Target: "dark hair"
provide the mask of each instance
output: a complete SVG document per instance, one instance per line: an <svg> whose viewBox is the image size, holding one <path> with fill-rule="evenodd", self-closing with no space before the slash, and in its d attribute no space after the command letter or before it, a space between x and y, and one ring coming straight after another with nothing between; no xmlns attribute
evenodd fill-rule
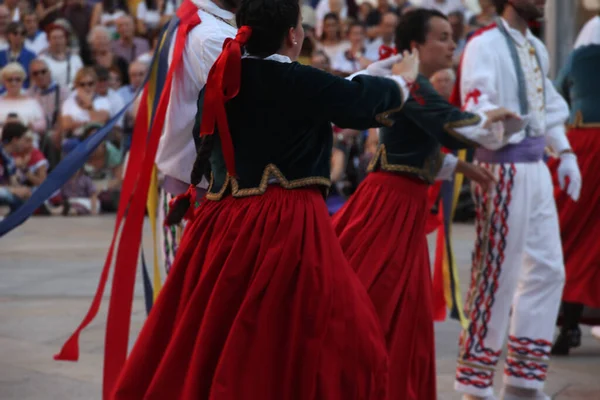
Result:
<svg viewBox="0 0 600 400"><path fill-rule="evenodd" d="M508 0L493 0L493 3L496 9L497 14L500 15L502 14L505 8L508 3Z"/></svg>
<svg viewBox="0 0 600 400"><path fill-rule="evenodd" d="M6 33L13 33L17 32L20 28L23 30L24 30L24 25L19 21L14 21L9 23L6 29Z"/></svg>
<svg viewBox="0 0 600 400"><path fill-rule="evenodd" d="M236 15L237 27L246 26L251 27L252 33L244 48L251 54L260 57L265 57L273 54L277 52L281 46L290 28L296 27L300 13L300 8L298 0L243 0Z"/></svg>
<svg viewBox="0 0 600 400"><path fill-rule="evenodd" d="M429 23L432 18L437 17L447 20L446 15L436 10L420 8L408 12L401 17L396 32L396 46L399 53L411 49L411 42L424 43L430 28Z"/></svg>
<svg viewBox="0 0 600 400"><path fill-rule="evenodd" d="M125 13L129 13L129 10L125 0L102 0L102 4L103 12L106 13L112 13L118 10L121 10L125 12Z"/></svg>
<svg viewBox="0 0 600 400"><path fill-rule="evenodd" d="M278 52L290 28L297 26L300 13L300 8L298 0L243 0L236 14L237 27L248 26L252 29L251 35L244 48L248 53L260 57L266 57ZM191 185L196 186L201 182L203 176L210 177L210 158L214 145L216 133L204 136L197 147L197 154L191 174L190 181ZM179 223L184 217L191 205L191 200L184 196L176 199L165 219L166 225L173 225ZM201 112L196 115L196 121L193 130L193 135L199 135L201 122ZM198 103L199 107L203 104L204 90L200 92Z"/></svg>
<svg viewBox="0 0 600 400"><path fill-rule="evenodd" d="M105 81L109 79L110 75L109 69L99 65L95 65L94 68L98 80L101 81Z"/></svg>
<svg viewBox="0 0 600 400"><path fill-rule="evenodd" d="M27 132L27 128L22 123L18 122L9 122L4 125L2 132L2 144L9 144L15 139L21 138Z"/></svg>
<svg viewBox="0 0 600 400"><path fill-rule="evenodd" d="M332 19L335 20L339 25L341 21L339 17L336 13L330 12L324 16L323 21L323 25L328 19ZM337 39L340 40L342 39L341 29L338 29L337 34ZM319 40L323 41L325 38L325 33L324 28L323 30L319 39Z"/></svg>
<svg viewBox="0 0 600 400"><path fill-rule="evenodd" d="M351 30L356 27L360 27L364 32L366 28L365 26L366 25L361 22L357 21L352 21L348 26L348 32L349 34Z"/></svg>

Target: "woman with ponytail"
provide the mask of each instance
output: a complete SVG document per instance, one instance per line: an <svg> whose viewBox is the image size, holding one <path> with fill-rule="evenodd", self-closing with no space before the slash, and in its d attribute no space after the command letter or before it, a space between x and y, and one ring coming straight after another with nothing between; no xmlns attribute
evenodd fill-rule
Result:
<svg viewBox="0 0 600 400"><path fill-rule="evenodd" d="M366 291L346 261L332 227L324 198L330 185L330 160L332 148L331 124L360 130L392 123L388 114L400 110L409 92L406 81L414 80L419 59L409 54L388 79L361 75L349 81L296 62L304 37L298 0L243 0L237 15L238 36L225 41L222 53L213 66L199 100L199 111L194 135L200 134L198 155L192 173L190 190L176 199L168 222L186 217L190 220L168 277L116 385L113 399L328 400L385 399L387 382L387 357L383 335ZM205 173L212 183L205 198L195 211L189 207L195 203L195 185Z"/></svg>

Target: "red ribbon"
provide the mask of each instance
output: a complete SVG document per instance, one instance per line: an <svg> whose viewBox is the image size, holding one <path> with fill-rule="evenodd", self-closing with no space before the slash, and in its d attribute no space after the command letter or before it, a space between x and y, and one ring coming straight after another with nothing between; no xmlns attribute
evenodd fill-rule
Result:
<svg viewBox="0 0 600 400"><path fill-rule="evenodd" d="M190 206L187 211L184 217L185 220L191 221L193 218L195 210L196 195L197 191L196 187L193 184L188 187L187 191L181 194L170 200L169 205L170 210L179 202L185 199L188 199ZM165 222L166 225L166 219Z"/></svg>
<svg viewBox="0 0 600 400"><path fill-rule="evenodd" d="M384 60L392 56L397 54L397 49L394 48L389 46L383 45L381 45L378 50L379 56L379 60Z"/></svg>
<svg viewBox="0 0 600 400"><path fill-rule="evenodd" d="M480 89L474 89L468 93L465 98L464 105L466 106L470 100L474 100L473 101L476 106L478 103L478 99L481 95L481 92L478 90Z"/></svg>
<svg viewBox="0 0 600 400"><path fill-rule="evenodd" d="M197 7L189 0L185 0L176 13L180 20L171 63L155 114L152 129L148 136L148 85L145 87L136 121L128 166L123 182L121 196L113 236L95 296L88 312L79 326L63 346L60 353L55 356L56 360L78 361L79 349L78 341L81 331L87 327L97 315L109 274L117 236L123 217L127 214L119 241L108 315L106 334L103 391L103 399L109 399L126 358L127 352L133 295L145 207L151 175L158 145L164 123L167 106L169 102L173 73L181 63L187 35L192 28L201 23Z"/></svg>
<svg viewBox="0 0 600 400"><path fill-rule="evenodd" d="M229 176L236 176L234 149L229 129L225 107L225 103L235 97L239 92L241 80L241 62L242 48L250 38L252 30L249 26L242 26L238 31L234 39L229 38L225 40L222 52L211 69L207 79L200 131L201 136L214 134L216 126L221 140L223 155Z"/></svg>
<svg viewBox="0 0 600 400"><path fill-rule="evenodd" d="M415 81L416 82L411 82L407 83L408 88L411 95L416 102L421 105L425 105L425 101L422 95L418 93L419 88L420 90L420 85Z"/></svg>

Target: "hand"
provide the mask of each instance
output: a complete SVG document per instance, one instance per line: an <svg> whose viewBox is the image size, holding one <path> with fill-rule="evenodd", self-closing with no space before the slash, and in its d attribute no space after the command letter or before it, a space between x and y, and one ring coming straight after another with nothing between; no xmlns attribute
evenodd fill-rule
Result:
<svg viewBox="0 0 600 400"><path fill-rule="evenodd" d="M366 69L371 63L372 62L364 57L360 57L358 60L359 64L361 68L362 69Z"/></svg>
<svg viewBox="0 0 600 400"><path fill-rule="evenodd" d="M88 110L93 108L93 99L94 93L90 93L82 91L77 92L77 97L78 97L81 104L82 108Z"/></svg>
<svg viewBox="0 0 600 400"><path fill-rule="evenodd" d="M403 57L402 55L396 55L386 59L372 63L366 68L370 76L382 76L380 77L390 76L392 73L392 67L401 61Z"/></svg>
<svg viewBox="0 0 600 400"><path fill-rule="evenodd" d="M519 120L521 119L519 115L502 107L485 112L487 119L485 129L489 128L492 123L499 122L509 119L515 119Z"/></svg>
<svg viewBox="0 0 600 400"><path fill-rule="evenodd" d="M472 181L480 185L484 191L489 190L497 181L493 173L487 169L477 165L459 160L456 168L456 172L461 172L466 177Z"/></svg>
<svg viewBox="0 0 600 400"><path fill-rule="evenodd" d="M582 183L582 179L575 154L571 153L565 153L561 155L560 164L557 171L560 188L566 191L569 196L575 201L579 199ZM566 177L569 177L569 184L566 188Z"/></svg>
<svg viewBox="0 0 600 400"><path fill-rule="evenodd" d="M419 57L418 50L414 49L412 53L404 50L402 61L393 65L392 70L392 74L401 76L407 83L411 83L415 81L418 75L419 71Z"/></svg>
<svg viewBox="0 0 600 400"><path fill-rule="evenodd" d="M27 187L23 186L17 186L15 187L10 187L9 190L12 194L21 199L26 199L30 197L31 195L31 189Z"/></svg>

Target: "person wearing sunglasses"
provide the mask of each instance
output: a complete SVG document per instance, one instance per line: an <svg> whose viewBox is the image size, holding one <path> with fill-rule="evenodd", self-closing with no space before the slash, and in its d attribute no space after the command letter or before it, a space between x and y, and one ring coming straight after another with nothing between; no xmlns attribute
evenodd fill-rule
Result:
<svg viewBox="0 0 600 400"><path fill-rule="evenodd" d="M75 77L75 88L73 92L64 103L62 109L62 113L60 119L61 129L63 137L80 137L83 133L83 129L86 124L93 122L103 124L109 119L110 113L110 104L108 100L97 96L96 89L98 79L95 70L91 67L84 67L78 71Z"/></svg>
<svg viewBox="0 0 600 400"><path fill-rule="evenodd" d="M23 123L26 127L35 132L34 144L37 148L39 141L39 137L45 133L46 125L43 109L36 99L26 94L22 90L26 75L25 71L19 62L11 62L2 68L0 72L0 77L3 85L7 91L0 97L0 125L5 124L7 119L10 114L16 114L19 121Z"/></svg>
<svg viewBox="0 0 600 400"><path fill-rule="evenodd" d="M7 36L9 47L1 51L0 52L0 68L1 68L12 62L17 62L22 65L24 69L28 68L31 61L37 57L34 53L24 47L25 38L26 34L24 26L19 22L11 22L7 28ZM26 75L23 85L24 89L29 87L29 80Z"/></svg>

